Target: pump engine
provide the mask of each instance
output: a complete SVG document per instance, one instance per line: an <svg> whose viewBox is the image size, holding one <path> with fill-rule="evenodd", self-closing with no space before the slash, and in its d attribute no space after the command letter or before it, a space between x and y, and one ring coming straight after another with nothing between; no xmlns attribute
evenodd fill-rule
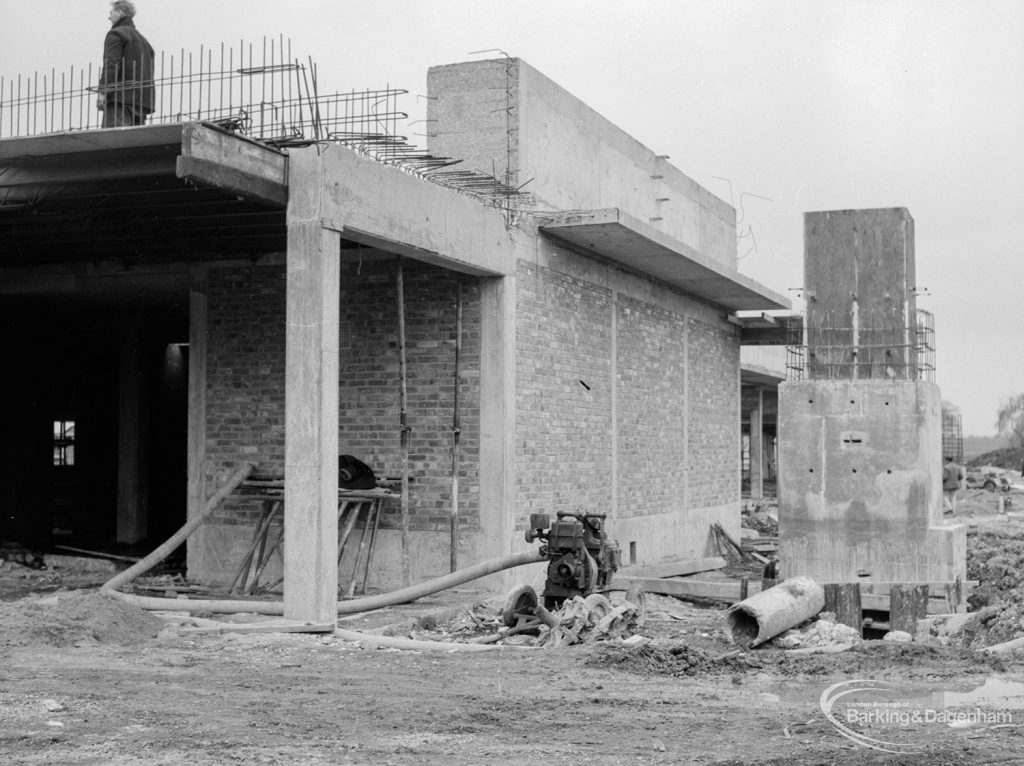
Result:
<svg viewBox="0 0 1024 766"><path fill-rule="evenodd" d="M606 514L557 512L554 524L550 523L548 514L530 514L530 527L526 532L526 541L542 540L542 553L549 561L543 596L545 609L558 609L565 599L606 591L610 587L613 574L620 566L620 550L616 541L608 537L604 524Z"/></svg>

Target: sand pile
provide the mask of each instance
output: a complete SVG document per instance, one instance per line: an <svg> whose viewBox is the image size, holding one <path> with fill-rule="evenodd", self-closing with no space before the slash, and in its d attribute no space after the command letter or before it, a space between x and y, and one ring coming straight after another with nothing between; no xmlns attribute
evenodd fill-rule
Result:
<svg viewBox="0 0 1024 766"><path fill-rule="evenodd" d="M41 599L23 599L19 601L0 603L0 646L32 646L41 645L63 647L92 643L126 645L138 644L156 636L164 625L160 619L107 593L99 591L77 591Z"/></svg>

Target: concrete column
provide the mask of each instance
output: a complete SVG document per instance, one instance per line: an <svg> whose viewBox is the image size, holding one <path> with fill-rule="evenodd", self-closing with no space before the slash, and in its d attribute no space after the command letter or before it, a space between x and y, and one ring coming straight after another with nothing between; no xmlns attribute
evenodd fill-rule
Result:
<svg viewBox="0 0 1024 766"><path fill-rule="evenodd" d="M756 385L754 402L750 414L750 447L749 451L750 463L750 498L759 499L763 497L764 454L763 443L763 389Z"/></svg>
<svg viewBox="0 0 1024 766"><path fill-rule="evenodd" d="M513 551L512 529L515 504L515 425L516 390L515 379L515 277L481 278L480 441L480 523L483 530L494 531L480 542L480 558L484 559L502 555Z"/></svg>
<svg viewBox="0 0 1024 766"><path fill-rule="evenodd" d="M187 517L190 521L202 512L206 497L205 466L206 450L206 401L208 326L207 275L205 269L196 280L190 295L187 451ZM187 565L191 571L194 566L198 571L200 558L195 546L187 546Z"/></svg>
<svg viewBox="0 0 1024 766"><path fill-rule="evenodd" d="M148 534L148 521L146 509L148 469L148 450L145 435L148 412L146 404L142 341L143 335L143 321L141 316L135 315L128 318L122 326L120 355L119 390L118 481L116 539L118 543L133 544L144 540Z"/></svg>
<svg viewBox="0 0 1024 766"><path fill-rule="evenodd" d="M338 399L339 395L338 347L340 286L340 234L322 227L320 158L315 147L289 154L289 198L287 222L286 349L285 410L285 473L284 610L286 619L334 625L337 614Z"/></svg>

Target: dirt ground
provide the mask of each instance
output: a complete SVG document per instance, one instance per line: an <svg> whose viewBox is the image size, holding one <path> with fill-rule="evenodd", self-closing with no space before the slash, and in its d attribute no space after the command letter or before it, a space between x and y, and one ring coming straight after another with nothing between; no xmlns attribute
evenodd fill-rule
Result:
<svg viewBox="0 0 1024 766"><path fill-rule="evenodd" d="M552 649L510 647L478 653L375 649L331 635L185 632L184 620L158 617L97 591L107 574L71 568L36 570L8 560L0 569L0 762L14 764L328 764L653 763L676 764L1019 764L1024 746L1024 684L1015 693L977 704L1005 714L999 721L926 721L907 726L873 722L852 727L890 745L890 753L846 739L822 711L821 696L834 684L861 678L900 687L904 698L934 702L997 683L1024 683L1024 653L995 656L967 646L869 641L837 654L800 654L772 646L740 651L723 634L725 609L652 596L637 643L610 641ZM1024 634L1020 613L1024 520L990 514L979 496L976 509L963 503L959 515L975 528L969 538L971 578L983 573L991 581L981 609L996 607L994 623L1001 626L988 643ZM498 615L487 594L450 590L419 602L342 620L341 628L451 641L492 630Z"/></svg>

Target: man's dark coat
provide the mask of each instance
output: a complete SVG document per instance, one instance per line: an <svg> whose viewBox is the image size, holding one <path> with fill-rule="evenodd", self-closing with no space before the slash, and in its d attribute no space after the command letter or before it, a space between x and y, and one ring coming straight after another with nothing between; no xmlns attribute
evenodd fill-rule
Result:
<svg viewBox="0 0 1024 766"><path fill-rule="evenodd" d="M136 28L131 18L123 17L116 22L105 37L103 69L100 80L100 90L105 93L108 104L113 103L128 105L147 113L154 112L155 88L153 80L154 62L154 52L152 46Z"/></svg>

